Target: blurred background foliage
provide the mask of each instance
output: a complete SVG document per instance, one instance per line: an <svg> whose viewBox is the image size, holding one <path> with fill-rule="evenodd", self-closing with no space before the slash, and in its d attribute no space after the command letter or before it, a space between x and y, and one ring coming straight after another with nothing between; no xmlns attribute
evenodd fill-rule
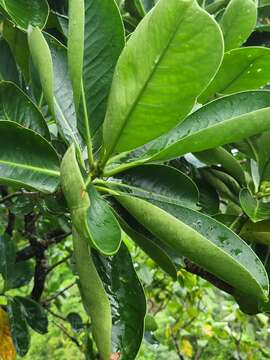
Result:
<svg viewBox="0 0 270 360"><path fill-rule="evenodd" d="M175 360L180 359L209 360L228 360L232 359L241 360L259 360L270 359L270 338L269 319L267 315L248 316L242 313L233 299L202 279L183 270L178 272L178 281L174 282L137 248L128 243L133 253L138 273L141 280L145 287L148 299L148 314L146 322L147 331L138 358L140 360ZM86 346L91 346L91 341L85 339L83 333L80 334L80 324L86 321L80 302L80 298L76 287L72 287L60 294L61 290L57 290L55 299L51 300L48 335L40 335L33 332L30 351L24 359L28 360L67 359L85 359L83 352ZM72 261L63 263L53 275L48 283L50 294L53 289L64 289L70 286L69 266L72 265ZM54 249L54 258L66 256L64 248Z"/></svg>

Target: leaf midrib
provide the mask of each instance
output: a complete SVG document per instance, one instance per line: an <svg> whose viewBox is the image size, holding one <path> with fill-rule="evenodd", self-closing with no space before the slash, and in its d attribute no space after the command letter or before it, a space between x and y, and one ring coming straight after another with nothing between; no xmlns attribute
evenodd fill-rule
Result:
<svg viewBox="0 0 270 360"><path fill-rule="evenodd" d="M27 170L29 170L40 173L46 174L51 176L58 177L60 176L60 172L59 171L51 170L43 168L33 166L25 164L22 164L14 162L7 161L0 159L0 164L2 164L15 167L20 168Z"/></svg>
<svg viewBox="0 0 270 360"><path fill-rule="evenodd" d="M110 149L110 153L107 156L114 152L114 150L120 138L124 128L127 126L130 117L133 112L146 88L153 77L156 71L163 59L169 47L173 41L176 36L183 21L186 13L194 4L192 1L189 5L181 15L179 18L178 23L174 32L171 34L165 47L161 54L159 56L158 61L154 62L154 65L141 89L140 90L133 103L130 109L125 117L125 121L123 123L113 144ZM152 14L149 13L149 19Z"/></svg>

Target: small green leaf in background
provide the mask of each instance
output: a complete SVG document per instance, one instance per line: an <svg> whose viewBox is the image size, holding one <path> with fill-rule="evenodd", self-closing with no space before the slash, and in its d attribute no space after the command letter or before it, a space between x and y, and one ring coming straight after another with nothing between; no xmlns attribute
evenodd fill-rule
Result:
<svg viewBox="0 0 270 360"><path fill-rule="evenodd" d="M223 55L223 42L220 30L216 23L206 12L201 9L195 0L182 1L176 0L160 0L151 12L145 16L130 38L118 61L113 80L104 126L104 141L105 151L103 162L107 160L112 153L125 151L133 149L163 134L185 118L192 108L198 96L208 84L219 66Z"/></svg>
<svg viewBox="0 0 270 360"><path fill-rule="evenodd" d="M21 308L28 324L33 330L41 334L44 334L48 332L48 319L47 314L43 307L41 305L29 298L18 296L14 297L18 303L21 304Z"/></svg>
<svg viewBox="0 0 270 360"><path fill-rule="evenodd" d="M142 286L134 269L131 257L125 245L122 244L117 254L112 257L103 257L96 254L94 257L95 263L97 264L100 275L112 306L113 330L113 335L112 344L114 352L120 352L122 360L135 359L138 352L143 338L144 324L144 320L146 312L146 302L144 292Z"/></svg>
<svg viewBox="0 0 270 360"><path fill-rule="evenodd" d="M230 94L242 91L258 89L270 81L270 70L268 65L270 60L270 49L261 47L247 47L245 48L235 49L225 53L221 67L213 80L207 88L198 99L199 102L204 103L217 95L226 94Z"/></svg>
<svg viewBox="0 0 270 360"><path fill-rule="evenodd" d="M27 284L30 282L33 276L33 269L31 265L28 261L16 262L16 248L14 240L7 234L0 235L0 273L2 274L4 281L4 286L5 290L13 289L18 288Z"/></svg>
<svg viewBox="0 0 270 360"><path fill-rule="evenodd" d="M48 4L46 0L0 0L0 4L10 17L13 22L20 28L26 31L28 29L29 25L36 26L43 28L46 24L49 13L49 9Z"/></svg>
<svg viewBox="0 0 270 360"><path fill-rule="evenodd" d="M67 320L70 324L72 328L75 332L80 332L84 327L83 321L81 317L78 313L72 312L67 315Z"/></svg>
<svg viewBox="0 0 270 360"><path fill-rule="evenodd" d="M241 205L244 211L253 222L256 222L269 219L270 217L270 202L263 199L259 199L252 195L248 189L242 189L242 190L239 197Z"/></svg>
<svg viewBox="0 0 270 360"><path fill-rule="evenodd" d="M0 38L0 51L1 55L0 70L0 80L2 80L11 81L17 84L19 84L19 76L17 67L13 56L9 46L7 42L2 38Z"/></svg>
<svg viewBox="0 0 270 360"><path fill-rule="evenodd" d="M13 342L17 352L21 356L25 356L28 351L30 344L30 336L25 317L20 304L15 298L9 298L8 305L8 314Z"/></svg>
<svg viewBox="0 0 270 360"><path fill-rule="evenodd" d="M224 13L221 20L220 25L223 32L225 45L225 50L227 51L238 47L244 43L255 28L257 17L257 6L253 0L231 0Z"/></svg>

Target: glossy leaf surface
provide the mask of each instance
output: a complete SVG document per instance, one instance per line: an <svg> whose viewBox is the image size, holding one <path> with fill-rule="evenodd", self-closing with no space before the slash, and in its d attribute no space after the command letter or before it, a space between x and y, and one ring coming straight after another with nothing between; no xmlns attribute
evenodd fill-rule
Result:
<svg viewBox="0 0 270 360"><path fill-rule="evenodd" d="M255 2L252 0L231 0L224 13L221 20L220 24L223 32L225 45L225 50L229 50L238 47L244 43L251 33L255 27L257 18L257 8Z"/></svg>
<svg viewBox="0 0 270 360"><path fill-rule="evenodd" d="M119 225L112 211L109 206L101 197L98 193L93 186L90 186L88 192L90 202L90 206L87 211L87 222L90 236L91 240L91 245L93 246L103 253L107 255L111 255L115 253L119 248L121 241L121 230Z"/></svg>
<svg viewBox="0 0 270 360"><path fill-rule="evenodd" d="M29 298L22 297L20 296L15 297L15 298L18 303L20 303L27 322L32 329L41 334L44 334L48 332L48 319L47 314L42 306L36 302Z"/></svg>
<svg viewBox="0 0 270 360"><path fill-rule="evenodd" d="M112 306L113 330L113 335L112 344L114 352L120 352L123 360L135 359L140 347L143 337L144 323L144 319L146 312L146 302L144 292L133 266L131 257L125 245L122 244L117 254L113 257L107 257L95 256L95 261L98 266L100 275Z"/></svg>
<svg viewBox="0 0 270 360"><path fill-rule="evenodd" d="M26 129L17 124L10 121L0 121L0 131L2 138L0 145L0 178L3 183L7 183L35 189L39 191L47 193L54 192L58 186L59 178L59 160L55 151L47 141L39 135L31 130Z"/></svg>
<svg viewBox="0 0 270 360"><path fill-rule="evenodd" d="M22 310L20 303L15 299L10 298L8 304L8 314L11 331L13 342L17 352L21 356L25 356L28 351L30 344L30 337L25 317Z"/></svg>
<svg viewBox="0 0 270 360"><path fill-rule="evenodd" d="M259 301L266 301L268 294L268 278L262 263L244 241L226 227L211 218L207 216L187 208L169 204L165 205L155 201L154 204L162 207L162 209L147 202L139 199L128 196L118 196L117 199L137 220L162 241L173 247L176 251L192 260L198 265L215 275L235 288L239 291Z"/></svg>
<svg viewBox="0 0 270 360"><path fill-rule="evenodd" d="M85 24L83 78L84 89L89 125L93 136L100 127L104 120L109 92L116 63L125 43L123 25L119 11L114 1L108 0L104 0L101 2L94 0L85 0Z"/></svg>
<svg viewBox="0 0 270 360"><path fill-rule="evenodd" d="M268 219L270 218L270 205L269 201L264 201L263 199L259 199L253 196L252 195L248 189L243 189L241 192L239 197L241 205L244 211L253 222L256 222Z"/></svg>
<svg viewBox="0 0 270 360"><path fill-rule="evenodd" d="M36 106L27 95L22 92L16 85L10 82L0 82L0 120L6 120L16 122L22 126L31 129L46 138L50 138L48 128L45 120L40 112Z"/></svg>
<svg viewBox="0 0 270 360"><path fill-rule="evenodd" d="M19 77L18 70L8 43L2 38L1 37L0 41L1 62L0 63L0 80L12 81L13 82L17 84L19 84Z"/></svg>
<svg viewBox="0 0 270 360"><path fill-rule="evenodd" d="M109 157L111 153L129 150L141 145L155 138L169 130L184 118L192 108L197 97L208 84L219 66L223 53L223 44L219 28L212 18L198 6L197 2L193 0L182 1L178 0L160 0L152 11L145 16L129 40L119 59L114 76L104 126L105 160Z"/></svg>
<svg viewBox="0 0 270 360"><path fill-rule="evenodd" d="M48 4L46 0L26 0L28 1L20 0L0 0L0 4L10 17L13 22L19 27L24 30L27 30L29 25L38 26L42 29L45 25L49 14L49 9Z"/></svg>
<svg viewBox="0 0 270 360"><path fill-rule="evenodd" d="M199 98L198 101L204 103L208 100L213 98L216 95L225 94L229 94L242 91L259 89L262 86L267 84L270 80L270 70L268 65L270 60L270 49L261 47L244 47L246 48L235 49L225 53L221 67L213 80L208 87Z"/></svg>

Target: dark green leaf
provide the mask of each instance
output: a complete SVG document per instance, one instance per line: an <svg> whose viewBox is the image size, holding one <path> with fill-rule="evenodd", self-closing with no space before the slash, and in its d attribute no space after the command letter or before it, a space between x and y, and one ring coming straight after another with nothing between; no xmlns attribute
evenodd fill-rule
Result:
<svg viewBox="0 0 270 360"><path fill-rule="evenodd" d="M90 237L91 245L106 255L111 255L118 251L119 247L121 243L121 229L118 222L109 206L100 196L93 186L90 186L88 192L89 197L90 201L90 206L87 212L87 221L89 232Z"/></svg>
<svg viewBox="0 0 270 360"><path fill-rule="evenodd" d="M0 51L1 55L0 70L0 80L4 80L11 81L17 84L19 84L19 76L17 67L12 54L10 48L8 44L5 40L1 38L0 41Z"/></svg>
<svg viewBox="0 0 270 360"><path fill-rule="evenodd" d="M49 8L46 0L0 0L0 4L2 7L10 17L13 22L20 28L27 31L29 25L35 26L39 26L41 29L45 26L49 12Z"/></svg>
<svg viewBox="0 0 270 360"><path fill-rule="evenodd" d="M35 331L41 334L44 334L48 332L48 319L47 314L42 306L36 302L29 298L19 297L21 296L16 296L15 298L17 302L21 304L21 308L24 315L29 326Z"/></svg>
<svg viewBox="0 0 270 360"><path fill-rule="evenodd" d="M118 183L111 181L109 182L109 186L118 190L124 193L128 193L146 199L152 199L185 206L196 209L197 208L199 193L198 195L198 190L194 182L188 176L172 167L161 165L146 165L135 168L137 169L130 169L122 173L118 177Z"/></svg>
<svg viewBox="0 0 270 360"><path fill-rule="evenodd" d="M67 319L71 326L74 331L77 332L81 331L84 327L83 321L80 315L76 313L72 312L67 315Z"/></svg>
<svg viewBox="0 0 270 360"><path fill-rule="evenodd" d="M21 356L25 356L28 351L30 344L30 336L27 325L25 317L20 304L16 299L9 298L8 305L8 314L13 342L17 352Z"/></svg>
<svg viewBox="0 0 270 360"><path fill-rule="evenodd" d="M113 352L121 352L121 360L135 359L140 347L142 341L144 329L144 319L146 312L146 302L144 292L133 266L131 258L126 246L122 244L117 254L113 257L103 257L96 255L95 260L106 291L112 306L113 330Z"/></svg>
<svg viewBox="0 0 270 360"><path fill-rule="evenodd" d="M2 139L0 143L0 178L2 183L12 184L35 189L42 192L48 193L56 191L59 181L59 160L57 154L48 142L39 135L31 130L25 129L18 124L10 121L0 121L0 131Z"/></svg>
<svg viewBox="0 0 270 360"><path fill-rule="evenodd" d="M16 85L10 82L0 82L0 120L7 120L11 121L16 122L24 127L31 129L49 140L50 136L46 122L43 117L39 110L36 106L27 95L22 92Z"/></svg>

